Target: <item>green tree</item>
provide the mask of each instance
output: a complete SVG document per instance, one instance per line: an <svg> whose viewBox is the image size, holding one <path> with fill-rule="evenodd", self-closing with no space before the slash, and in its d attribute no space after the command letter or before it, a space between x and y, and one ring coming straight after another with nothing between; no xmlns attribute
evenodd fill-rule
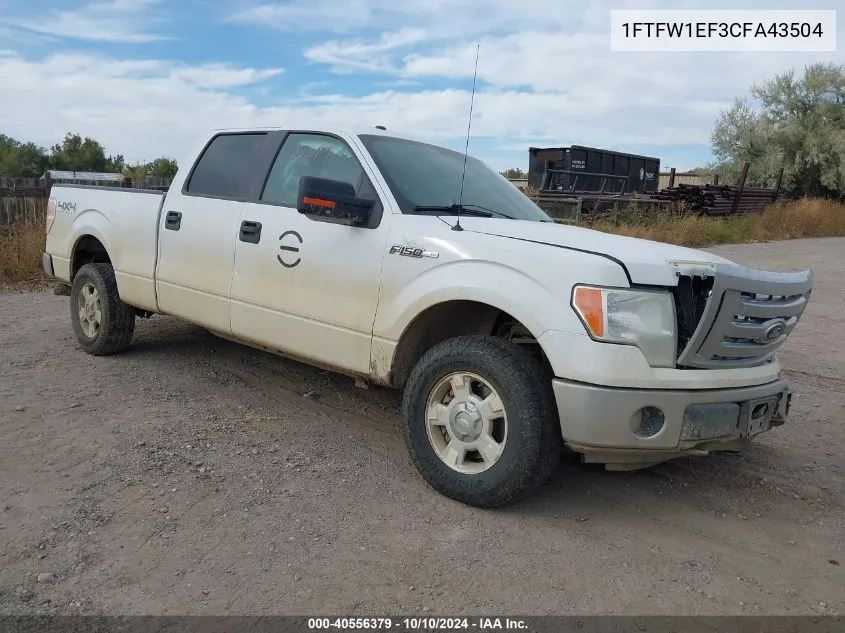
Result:
<svg viewBox="0 0 845 633"><path fill-rule="evenodd" d="M83 138L78 134L68 133L61 144L54 145L51 149L50 164L52 168L61 170L101 172L105 170L107 160L103 146L98 142L88 137Z"/></svg>
<svg viewBox="0 0 845 633"><path fill-rule="evenodd" d="M142 163L131 164L125 165L122 171L125 177L137 183L143 183L143 182L149 174L149 165Z"/></svg>
<svg viewBox="0 0 845 633"><path fill-rule="evenodd" d="M699 166L689 170L688 169L689 173L703 176L711 174L713 170L711 166Z"/></svg>
<svg viewBox="0 0 845 633"><path fill-rule="evenodd" d="M0 134L0 175L29 178L39 178L47 168L47 157L44 149L37 146L33 143L22 143L8 136Z"/></svg>
<svg viewBox="0 0 845 633"><path fill-rule="evenodd" d="M176 160L164 157L160 157L148 164L148 172L151 177L170 179L174 178L178 170L178 166Z"/></svg>
<svg viewBox="0 0 845 633"><path fill-rule="evenodd" d="M527 177L527 173L518 168L510 168L500 172L505 178L512 179L523 179Z"/></svg>
<svg viewBox="0 0 845 633"><path fill-rule="evenodd" d="M43 175L48 167L48 158L44 149L30 142L21 145L18 150L18 173L21 177L32 178L37 178Z"/></svg>
<svg viewBox="0 0 845 633"><path fill-rule="evenodd" d="M115 156L109 156L106 160L105 172L113 173L120 173L124 171L125 165L125 161L123 155L119 154Z"/></svg>
<svg viewBox="0 0 845 633"><path fill-rule="evenodd" d="M171 180L175 177L178 167L176 161L172 159L162 157L148 163L141 162L125 165L122 171L126 177L137 183L143 183L146 178L159 178Z"/></svg>
<svg viewBox="0 0 845 633"><path fill-rule="evenodd" d="M784 170L783 189L795 196L810 195L845 196L845 65L817 63L806 67L800 78L792 71L780 74L760 85L753 85L750 92L753 103L744 98L736 99L732 107L720 113L711 137L716 162L711 168L725 175L724 183L735 182L745 163L750 163L747 183L751 185L773 186L781 166Z"/></svg>
<svg viewBox="0 0 845 633"><path fill-rule="evenodd" d="M110 172L122 172L124 165L123 155L107 156L103 145L97 141L89 137L84 138L78 134L68 133L61 144L54 145L50 151L49 164L54 169L77 171Z"/></svg>

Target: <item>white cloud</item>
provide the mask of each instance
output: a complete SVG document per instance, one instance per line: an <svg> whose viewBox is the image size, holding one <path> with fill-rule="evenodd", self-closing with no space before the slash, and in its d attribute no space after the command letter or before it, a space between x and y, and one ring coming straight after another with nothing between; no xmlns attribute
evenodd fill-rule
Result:
<svg viewBox="0 0 845 633"><path fill-rule="evenodd" d="M275 68L267 69L237 68L230 65L217 63L198 66L192 66L172 67L169 71L169 78L202 88L228 88L253 84L280 75L284 69Z"/></svg>
<svg viewBox="0 0 845 633"><path fill-rule="evenodd" d="M524 31L501 37L489 37L482 40L478 71L479 80L500 88L525 88L538 93L566 91L585 107L589 104L596 116L631 107L654 107L657 112L682 105L685 109L710 115L738 95L746 92L751 84L793 66L799 66L827 57L834 60L835 55L803 54L775 54L675 53L670 56L659 53L611 53L606 36L595 34L575 34L566 38L552 32ZM476 48L472 42L445 48L432 53L415 53L403 57L397 71L401 76L415 78L427 77L458 79L472 78Z"/></svg>
<svg viewBox="0 0 845 633"><path fill-rule="evenodd" d="M0 57L0 75L4 78L3 97L0 101L0 119L6 134L48 146L60 140L66 132L75 131L101 140L111 153L121 153L131 159L149 159L164 154L182 154L197 135L213 127L236 125L270 124L269 119L262 117L262 111L244 98L228 94L226 89L263 81L280 73L281 69L258 69L219 64L191 66L159 60L119 60L98 56L58 53L42 61L32 61L19 57Z"/></svg>
<svg viewBox="0 0 845 633"><path fill-rule="evenodd" d="M50 146L70 130L100 139L111 153L122 153L131 160L149 159L162 154L182 156L198 136L211 128L299 124L347 124L370 126L378 124L426 138L448 142L460 139L464 135L470 95L467 90L381 91L361 97L319 95L260 107L226 89L246 83L260 82L279 73L278 69L259 69L212 65L189 66L157 60L124 61L85 55L58 54L41 62L15 57L0 57L0 69L6 96L0 103L0 116L7 134ZM611 119L595 115L596 110L576 92L533 93L508 90L488 90L477 93L472 135L500 140L542 139L563 144L580 142L597 145L706 142L710 115L679 105L673 106L674 117L657 125L638 123L639 111L623 109Z"/></svg>
<svg viewBox="0 0 845 633"><path fill-rule="evenodd" d="M305 57L314 62L330 65L333 71L340 73L359 71L369 71L387 73L395 73L399 70L391 61L391 53L424 42L430 38L425 29L407 28L395 32L382 34L377 40L368 41L359 39L353 40L331 41L311 47L304 52Z"/></svg>
<svg viewBox="0 0 845 633"><path fill-rule="evenodd" d="M372 19L371 3L366 0L295 0L291 2L258 5L239 11L228 17L231 22L268 26L287 31L299 31L306 30L343 32L364 26Z"/></svg>
<svg viewBox="0 0 845 633"><path fill-rule="evenodd" d="M100 139L111 153L122 153L131 160L150 159L162 154L181 156L199 135L212 128L266 125L378 124L463 148L476 41L481 45L472 135L488 140L470 145L500 168L523 164L528 146L583 144L648 154L676 156L671 148L696 145L706 148L716 113L748 90L751 84L811 61L843 61L843 54L693 54L611 53L608 32L609 8L661 8L669 0L597 0L586 6L556 7L543 0L298 0L254 5L231 17L227 28L248 23L288 31L295 42L308 30L332 34L301 52L310 65L344 75L329 84L325 73L297 73L232 63L190 64L148 59L129 60L64 51L40 61L21 56L0 55L0 75L3 79L0 115L6 134L50 145L72 130ZM38 33L57 33L62 20L81 20L87 39L115 38L130 42L162 36L149 20L165 8L159 0L102 0L74 11L47 13ZM354 73L356 96L342 94ZM237 46L222 48L230 58L238 55ZM684 8L703 6L705 0L691 0ZM746 8L763 7L763 0L752 0Z"/></svg>
<svg viewBox="0 0 845 633"><path fill-rule="evenodd" d="M94 11L111 12L113 11L118 12L122 11L129 12L138 11L160 3L163 0L104 0L106 1L95 2L89 5L89 10Z"/></svg>
<svg viewBox="0 0 845 633"><path fill-rule="evenodd" d="M19 45L17 46L29 46L27 45L41 46L54 44L57 40L53 37L45 34L37 33L18 27L10 27L4 25L3 13L0 13L0 41L5 46ZM3 7L0 7L1 12Z"/></svg>
<svg viewBox="0 0 845 633"><path fill-rule="evenodd" d="M167 38L151 28L160 22L157 12L163 11L161 5L163 0L111 0L92 3L73 10L52 10L41 16L12 21L11 24L38 34L62 38L106 42L146 43Z"/></svg>
<svg viewBox="0 0 845 633"><path fill-rule="evenodd" d="M368 28L387 33L406 28L425 29L432 40L463 39L494 32L511 32L515 30L543 28L556 31L562 35L576 31L583 27L604 22L611 7L638 9L659 8L659 0L592 0L588 5L564 6L551 4L546 0L484 0L301 0L290 0L254 5L236 12L229 17L232 21L285 30L333 32L342 33Z"/></svg>
<svg viewBox="0 0 845 633"><path fill-rule="evenodd" d="M547 0L490 0L481 3L474 0L360 0L354 13L362 25L381 34L368 39L332 39L305 50L305 57L338 73L361 71L386 74L405 80L432 80L456 82L472 77L477 43L481 44L478 73L480 81L498 89L519 89L539 93L570 93L575 101L588 102L597 116L633 106L651 107L658 113L682 101L684 109L710 116L738 95L746 92L751 85L786 69L821 60L843 61L842 54L811 54L637 53L610 52L609 17L610 9L633 8L643 9L667 7L666 0L595 0L585 7L550 8ZM303 2L262 6L266 26L281 26L272 20L274 13L296 9L296 19L286 13L287 26L308 22L330 31L342 18L329 24L315 17L335 12L343 17L343 0L322 0L313 6ZM685 8L704 7L704 0L691 0ZM772 3L752 0L746 8L762 7Z"/></svg>

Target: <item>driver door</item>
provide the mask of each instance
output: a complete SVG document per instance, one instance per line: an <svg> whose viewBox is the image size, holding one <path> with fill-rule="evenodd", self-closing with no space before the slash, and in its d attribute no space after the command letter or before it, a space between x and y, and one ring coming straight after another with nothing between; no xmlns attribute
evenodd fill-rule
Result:
<svg viewBox="0 0 845 633"><path fill-rule="evenodd" d="M378 302L381 272L387 234L382 222L383 208L366 170L350 145L342 138L324 133L290 132L283 140L258 201L243 205L235 251L234 271L231 290L231 322L234 335L288 354L356 373L368 374L373 323ZM296 208L299 181L302 176L312 176L348 182L355 187L356 195L375 200L374 209L367 226L349 226L334 220L301 215Z"/></svg>

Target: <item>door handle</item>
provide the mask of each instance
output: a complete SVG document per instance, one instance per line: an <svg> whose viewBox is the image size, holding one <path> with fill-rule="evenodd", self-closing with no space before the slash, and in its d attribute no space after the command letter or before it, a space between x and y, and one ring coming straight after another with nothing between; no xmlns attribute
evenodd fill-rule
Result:
<svg viewBox="0 0 845 633"><path fill-rule="evenodd" d="M262 225L260 222L248 221L242 221L240 228L239 239L243 242L258 244L260 238Z"/></svg>
<svg viewBox="0 0 845 633"><path fill-rule="evenodd" d="M166 215L165 225L165 229L177 231L181 228L181 223L182 213L175 211L168 211Z"/></svg>

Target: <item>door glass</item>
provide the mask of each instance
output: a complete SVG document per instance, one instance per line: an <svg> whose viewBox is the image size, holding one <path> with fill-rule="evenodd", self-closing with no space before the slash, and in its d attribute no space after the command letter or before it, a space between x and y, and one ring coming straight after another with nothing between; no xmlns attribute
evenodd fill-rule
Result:
<svg viewBox="0 0 845 633"><path fill-rule="evenodd" d="M191 175L186 191L191 194L238 199L246 198L253 178L256 157L266 136L265 133L241 133L237 134L222 134L214 138L202 154Z"/></svg>
<svg viewBox="0 0 845 633"><path fill-rule="evenodd" d="M287 138L277 156L262 193L261 200L291 207L296 206L300 178L307 176L323 178L347 182L358 192L364 177L363 169L347 144L339 139L325 135L311 134L291 134Z"/></svg>

